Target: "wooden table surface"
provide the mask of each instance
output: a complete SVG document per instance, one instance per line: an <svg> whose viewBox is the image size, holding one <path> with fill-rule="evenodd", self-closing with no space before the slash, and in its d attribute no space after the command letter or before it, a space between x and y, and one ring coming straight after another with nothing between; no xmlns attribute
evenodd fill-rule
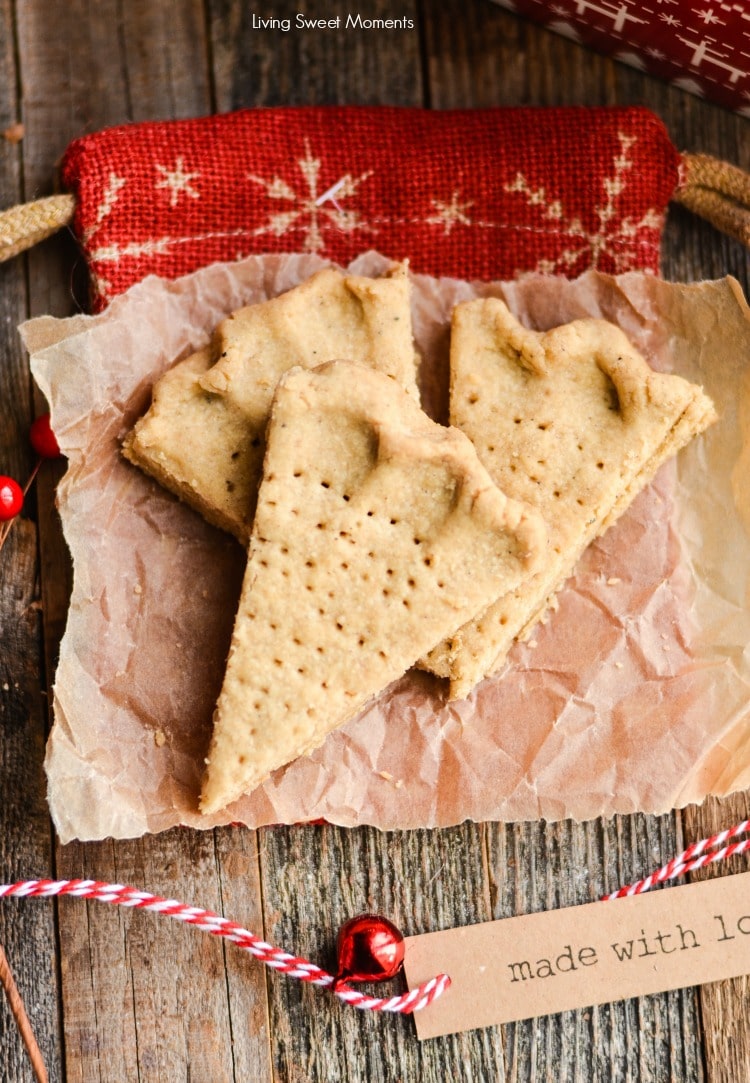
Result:
<svg viewBox="0 0 750 1083"><path fill-rule="evenodd" d="M54 902L7 900L0 908L0 938L20 986L52 1080L147 1081L518 1080L740 1081L750 1078L750 1019L745 978L418 1044L411 1020L355 1012L312 988L273 974L219 941L147 914L67 899ZM0 140L0 205L9 206L53 191L55 165L70 138L114 123L202 114L253 105L348 102L461 107L526 104L646 104L660 115L679 149L706 152L750 169L748 121L580 48L482 0L361 0L355 9L343 1L274 0L257 7L235 0L0 0L0 132L20 120L26 132L18 145ZM335 931L344 919L366 908L387 914L409 934L588 901L653 869L688 842L750 815L746 794L659 817L636 815L583 824L469 824L445 830L391 833L320 826L198 832L180 830L138 840L59 846L48 816L42 763L56 650L64 626L70 571L53 506L54 467L45 469L0 558L0 882L38 876L95 878L128 883L225 913L276 943L329 966ZM31 417L45 408L34 389L15 327L31 314L69 315L81 261L70 238L63 235L0 268L0 471L25 480L33 466L26 439ZM665 278L688 281L734 274L747 290L748 252L679 208L670 210L662 255ZM338 34L253 31L250 15L292 17L297 10L316 15L345 13L414 19L415 32ZM0 1000L0 1077L13 1083L34 1078L9 1012ZM738 862L713 872L724 876L745 867Z"/></svg>

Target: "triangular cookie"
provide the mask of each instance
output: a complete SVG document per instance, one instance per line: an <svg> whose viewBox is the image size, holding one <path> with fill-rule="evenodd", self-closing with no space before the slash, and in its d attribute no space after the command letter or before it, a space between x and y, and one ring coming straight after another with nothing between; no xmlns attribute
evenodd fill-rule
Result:
<svg viewBox="0 0 750 1083"><path fill-rule="evenodd" d="M222 691L217 706L201 805L205 813L220 809L260 783L270 772L320 745L328 733L358 712L368 700L405 672L420 655L482 608L487 599L515 586L544 549L544 527L539 514L504 496L491 482L467 437L433 422L397 384L376 371L346 362L332 362L315 371L293 370L278 384L267 435L267 450L245 577Z"/></svg>
<svg viewBox="0 0 750 1083"><path fill-rule="evenodd" d="M421 665L451 679L451 698L463 698L479 680L499 669L511 644L543 614L552 596L571 573L585 547L615 520L654 475L660 464L716 419L713 404L700 388L679 377L653 371L619 328L603 320L582 319L541 334L522 328L499 298L461 303L454 311L451 345L451 422L469 435L490 475L504 492L537 508L543 515L548 531L547 557L542 568L430 654Z"/></svg>
<svg viewBox="0 0 750 1083"><path fill-rule="evenodd" d="M243 413L222 397L207 394L198 381L212 363L212 347L206 347L174 366L154 386L151 407L126 437L122 446L123 454L201 514L212 524L233 534L246 544L249 537L263 454L263 436L252 429Z"/></svg>
<svg viewBox="0 0 750 1083"><path fill-rule="evenodd" d="M263 460L265 427L274 390L281 375L294 365L311 368L329 360L345 358L383 370L418 400L416 379L417 361L412 335L409 280L406 265L400 263L379 279L348 275L328 267L291 290L271 300L243 308L218 325L210 346L173 367L154 387L152 406L123 442L123 454L211 521L248 543Z"/></svg>

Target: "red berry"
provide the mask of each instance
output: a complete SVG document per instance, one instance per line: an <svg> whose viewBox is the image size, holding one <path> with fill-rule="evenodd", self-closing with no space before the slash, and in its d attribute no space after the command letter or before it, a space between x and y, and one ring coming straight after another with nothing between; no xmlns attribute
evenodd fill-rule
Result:
<svg viewBox="0 0 750 1083"><path fill-rule="evenodd" d="M32 424L30 430L30 440L33 448L40 457L52 459L60 456L61 452L56 438L50 424L50 414L46 413L38 417Z"/></svg>
<svg viewBox="0 0 750 1083"><path fill-rule="evenodd" d="M0 521L8 521L16 517L22 509L24 500L23 492L21 488L15 480L9 477L0 475Z"/></svg>

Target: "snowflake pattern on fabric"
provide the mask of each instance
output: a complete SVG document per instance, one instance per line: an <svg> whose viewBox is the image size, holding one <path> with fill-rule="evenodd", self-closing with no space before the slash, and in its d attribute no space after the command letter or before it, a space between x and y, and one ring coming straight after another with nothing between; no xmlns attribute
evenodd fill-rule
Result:
<svg viewBox="0 0 750 1083"><path fill-rule="evenodd" d="M339 203L355 195L359 186L371 176L371 169L354 179L348 174L340 178L324 193L318 195L318 181L322 161L311 154L309 141L306 141L306 154L296 162L307 185L307 191L299 192L277 175L270 181L248 173L248 179L262 186L270 200L280 200L292 204L291 208L271 215L268 222L254 231L256 237L268 232L276 237L282 237L291 233L301 233L303 240L301 251L319 253L325 249L324 231L327 227L344 232L359 230L373 231L373 227L366 225L355 210L343 209Z"/></svg>
<svg viewBox="0 0 750 1083"><path fill-rule="evenodd" d="M494 0L501 6L544 25L551 30L693 93L746 116L750 116L750 0L584 0Z"/></svg>
<svg viewBox="0 0 750 1083"><path fill-rule="evenodd" d="M578 216L568 217L564 205L558 200L549 200L544 189L532 190L522 173L506 186L506 192L520 194L530 208L535 208L542 221L553 222L561 234L566 234L571 242L552 260L540 259L536 268L539 272L566 275L582 265L595 269L614 268L615 273L626 271L638 262L638 246L647 232L652 231L657 238L661 227L661 217L649 209L636 221L618 214L618 200L625 190L627 183L627 172L633 165L631 154L635 139L619 131L621 153L613 159L613 174L602 178L602 201L593 205L596 227L592 230L587 230Z"/></svg>
<svg viewBox="0 0 750 1083"><path fill-rule="evenodd" d="M76 141L67 149L62 168L63 183L76 195L75 227L90 268L95 310L150 272L172 278L211 263L263 252L311 252L343 265L373 246L392 259L409 259L413 271L471 279L508 279L531 270L574 276L591 266L612 274L633 268L658 273L660 234L666 207L679 181L680 159L659 119L643 108L494 109L438 112L391 107L288 107L244 111L189 121L149 122L111 129Z"/></svg>
<svg viewBox="0 0 750 1083"><path fill-rule="evenodd" d="M162 175L155 185L156 189L167 189L169 193L169 202L171 207L176 207L182 195L195 199L200 198L200 193L190 183L201 175L199 171L187 172L184 167L183 159L180 155L176 160L174 167L170 169L157 162L154 167Z"/></svg>

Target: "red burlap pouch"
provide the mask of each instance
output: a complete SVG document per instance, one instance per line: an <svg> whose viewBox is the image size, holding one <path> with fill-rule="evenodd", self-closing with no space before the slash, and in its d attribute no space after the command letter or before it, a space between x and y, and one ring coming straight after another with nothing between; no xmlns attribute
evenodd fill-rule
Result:
<svg viewBox="0 0 750 1083"><path fill-rule="evenodd" d="M635 269L658 273L660 235L666 207L678 184L681 159L659 119L643 108L507 108L443 112L391 107L288 107L246 110L199 119L126 125L81 138L70 144L62 164L62 183L75 197L75 228L90 267L94 310L150 272L173 278L211 263L264 252L310 252L343 264L372 247L391 258L408 258L414 271L471 279L508 279L527 271L543 271L573 277L589 268L615 273Z"/></svg>

